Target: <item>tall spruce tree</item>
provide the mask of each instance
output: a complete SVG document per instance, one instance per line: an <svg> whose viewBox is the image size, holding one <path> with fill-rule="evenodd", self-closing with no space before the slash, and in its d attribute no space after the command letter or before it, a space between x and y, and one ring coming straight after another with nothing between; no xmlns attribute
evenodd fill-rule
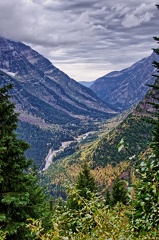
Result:
<svg viewBox="0 0 159 240"><path fill-rule="evenodd" d="M83 200L87 200L89 201L96 191L97 189L95 181L93 177L90 172L90 170L86 162L82 165L82 169L77 178L76 183L76 191L73 190L73 193L71 190L67 199L67 204L69 208L74 209L79 209L83 206L80 204L79 204L81 197Z"/></svg>
<svg viewBox="0 0 159 240"><path fill-rule="evenodd" d="M15 133L17 126L18 118L17 120L18 115L15 111L15 105L10 102L10 98L9 91L13 86L9 85L0 89L0 227L6 234L6 239L18 240L27 239L32 239L28 232L26 227L26 223L28 218L32 218L36 219L41 217L44 215L46 206L45 202L45 198L42 190L38 183L35 172L31 168L31 161L27 159L24 153L30 146L22 140L18 139Z"/></svg>
<svg viewBox="0 0 159 240"><path fill-rule="evenodd" d="M94 179L90 172L90 170L87 164L85 162L82 166L82 170L79 174L77 180L77 184L76 186L79 191L80 189L80 195L85 198L89 199L91 197L91 193L94 193L96 189L96 184Z"/></svg>
<svg viewBox="0 0 159 240"><path fill-rule="evenodd" d="M136 186L136 194L135 199L133 204L134 206L134 214L132 214L131 219L134 231L140 233L151 230L155 233L156 230L159 230L159 74L158 76L159 70L159 62L154 61L153 64L157 70L157 74L155 74L156 80L151 90L152 94L153 103L152 104L155 110L156 119L152 121L154 124L154 128L152 134L152 142L151 146L153 151L153 155L146 161L142 161L140 165L137 170L138 174L139 174L140 180ZM159 55L159 48L155 49L154 48L154 52ZM159 37L154 38L159 44ZM159 5L157 5L158 10L159 9Z"/></svg>
<svg viewBox="0 0 159 240"><path fill-rule="evenodd" d="M122 180L118 177L117 177L114 182L112 189L112 194L111 205L113 206L118 202L122 202L120 203L126 204L128 202L127 193L126 185L124 180Z"/></svg>

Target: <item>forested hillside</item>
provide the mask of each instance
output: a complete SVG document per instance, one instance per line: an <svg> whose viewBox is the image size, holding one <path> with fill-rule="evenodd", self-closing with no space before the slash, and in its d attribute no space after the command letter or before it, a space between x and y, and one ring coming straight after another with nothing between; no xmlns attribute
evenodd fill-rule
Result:
<svg viewBox="0 0 159 240"><path fill-rule="evenodd" d="M104 167L105 166L110 163L114 166L124 160L129 160L130 156L136 155L136 157L140 154L146 150L151 140L151 136L152 126L149 121L150 121L150 118L145 116L136 115L132 113L115 129L112 131L98 142L97 145L92 148L91 151L92 152L88 158L88 159L92 159L93 165L93 167L100 166ZM119 153L117 147L117 146L121 139L123 139L125 143L125 150Z"/></svg>

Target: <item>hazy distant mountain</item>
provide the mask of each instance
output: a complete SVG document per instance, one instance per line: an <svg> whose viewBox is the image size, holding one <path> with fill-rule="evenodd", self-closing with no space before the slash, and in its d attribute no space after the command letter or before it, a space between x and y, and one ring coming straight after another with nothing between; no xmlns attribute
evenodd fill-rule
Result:
<svg viewBox="0 0 159 240"><path fill-rule="evenodd" d="M90 87L102 100L111 104L113 104L120 109L123 110L130 108L133 105L140 101L145 95L149 88L145 85L148 84L152 84L154 81L154 77L152 77L152 74L156 71L154 67L152 64L153 61L158 59L158 54L157 56L154 52L148 57L143 59L134 64L130 67L123 70L119 71L110 72L110 73L96 80Z"/></svg>
<svg viewBox="0 0 159 240"><path fill-rule="evenodd" d="M89 87L95 82L93 81L89 82L87 81L80 81L78 82L84 86Z"/></svg>

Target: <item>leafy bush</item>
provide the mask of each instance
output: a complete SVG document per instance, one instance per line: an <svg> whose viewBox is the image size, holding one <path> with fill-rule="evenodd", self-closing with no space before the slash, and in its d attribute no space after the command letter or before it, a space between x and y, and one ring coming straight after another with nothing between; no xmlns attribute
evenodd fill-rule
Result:
<svg viewBox="0 0 159 240"><path fill-rule="evenodd" d="M140 181L137 183L136 188L136 195L134 200L133 203L135 210L134 214L131 217L132 224L133 226L133 230L139 232L146 232L152 230L153 230L155 235L156 230L159 230L159 162L157 161L152 157L150 157L150 158L147 162L142 161L136 171L139 175Z"/></svg>

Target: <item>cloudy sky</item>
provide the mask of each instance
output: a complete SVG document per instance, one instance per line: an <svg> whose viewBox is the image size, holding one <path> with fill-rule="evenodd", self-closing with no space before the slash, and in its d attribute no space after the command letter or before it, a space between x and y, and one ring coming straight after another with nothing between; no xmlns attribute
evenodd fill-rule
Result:
<svg viewBox="0 0 159 240"><path fill-rule="evenodd" d="M159 4L159 0L81 0L0 0L0 35L10 39L23 42L30 46L49 59L52 63L77 81L90 81L102 76L111 71L118 70L128 67L137 61L150 55L153 48L157 46L156 42L153 40L153 36L159 36L159 12L154 4Z"/></svg>

